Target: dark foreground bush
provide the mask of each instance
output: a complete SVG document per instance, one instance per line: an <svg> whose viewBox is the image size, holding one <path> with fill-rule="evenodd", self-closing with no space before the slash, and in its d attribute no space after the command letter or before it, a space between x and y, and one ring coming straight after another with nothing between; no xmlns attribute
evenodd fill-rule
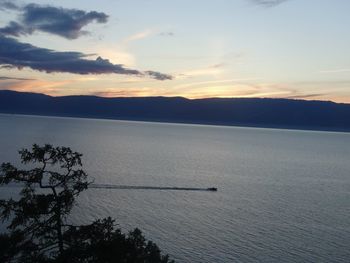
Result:
<svg viewBox="0 0 350 263"><path fill-rule="evenodd" d="M83 191L87 189L90 183L87 179L87 175L81 168L81 154L73 151L66 147L54 147L50 145L42 146L34 145L31 150L24 149L20 151L22 163L30 166L30 170L21 170L9 163L2 163L0 170L0 185L18 184L22 187L18 198L4 200L0 200L0 219L7 224L8 232L0 235L0 262L53 263L84 263L96 262L107 263L115 263L119 262L132 263L165 263L170 262L167 256L162 255L157 245L145 239L140 230L136 229L127 235L123 234L120 230L115 228L114 220L110 218L98 220L88 225L75 226L67 223L67 219L75 203L75 198Z"/></svg>

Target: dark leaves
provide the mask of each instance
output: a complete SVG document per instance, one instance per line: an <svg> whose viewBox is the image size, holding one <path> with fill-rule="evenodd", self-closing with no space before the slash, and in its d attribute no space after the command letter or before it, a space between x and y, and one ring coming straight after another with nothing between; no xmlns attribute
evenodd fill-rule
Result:
<svg viewBox="0 0 350 263"><path fill-rule="evenodd" d="M54 147L48 144L41 146L34 144L31 150L24 149L19 152L21 156L22 164L27 165L33 169L21 170L8 163L3 163L0 168L0 185L5 185L15 183L22 187L17 199L0 200L0 219L7 224L8 234L0 235L0 262L57 263L69 262L73 263L114 262L139 263L168 263L168 256L162 256L158 247L153 243L145 239L140 230L136 229L127 235L122 234L120 229L115 229L115 221L109 217L84 226L73 226L67 224L67 218L70 213L75 201L75 197L88 188L89 184L86 173L81 169L82 164L81 160L82 154L73 151L67 147Z"/></svg>
<svg viewBox="0 0 350 263"><path fill-rule="evenodd" d="M40 251L45 248L46 253L53 253L57 252L57 244L63 241L61 236L64 231L62 225L72 209L76 196L88 187L87 175L81 168L82 164L81 159L82 154L73 151L67 147L54 147L48 144L41 146L34 144L31 150L23 149L19 152L23 164L33 168L28 170L21 170L8 163L3 163L0 168L0 185L15 183L22 187L18 199L0 200L0 220L6 221L10 234L19 231L26 230L22 233L24 241L33 243L37 246L36 250ZM19 256L24 256L24 251L18 250Z"/></svg>

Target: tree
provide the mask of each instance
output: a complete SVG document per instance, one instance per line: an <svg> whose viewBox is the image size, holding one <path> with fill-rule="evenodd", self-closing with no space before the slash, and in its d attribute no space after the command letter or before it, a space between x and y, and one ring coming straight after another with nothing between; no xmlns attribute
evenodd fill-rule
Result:
<svg viewBox="0 0 350 263"><path fill-rule="evenodd" d="M0 201L0 219L7 224L8 233L0 234L0 262L126 262L168 262L168 256L162 256L157 246L151 242L147 242L137 228L126 237L119 229L115 229L114 221L110 218L98 220L89 225L81 226L74 226L67 223L67 219L74 205L76 197L83 191L87 189L90 183L87 178L87 174L82 170L81 154L73 151L67 147L54 147L48 144L41 146L34 144L31 150L24 149L19 151L23 165L28 165L31 169L27 170L19 169L9 163L3 163L0 168L0 185L19 184L21 188L18 197Z"/></svg>
<svg viewBox="0 0 350 263"><path fill-rule="evenodd" d="M15 183L20 183L22 187L19 199L0 200L1 219L10 221L8 228L13 236L17 236L17 245L22 253L18 255L23 260L41 255L45 252L45 255L55 255L63 253L65 245L63 238L63 232L66 225L66 220L73 206L76 197L84 190L88 187L87 175L81 168L81 153L73 152L70 148L64 147L54 147L50 145L46 145L42 147L34 144L31 151L24 149L19 152L21 156L22 163L34 167L28 170L22 170L18 169L9 163L2 163L1 170L0 185Z"/></svg>
<svg viewBox="0 0 350 263"><path fill-rule="evenodd" d="M112 262L141 263L168 263L169 259L168 256L162 256L157 245L152 242L145 239L141 231L137 228L125 235L121 233L120 229L114 229L114 221L110 217L105 219L96 221L90 225L79 227L71 227L71 229L66 232L66 238L71 242L72 246L66 250L62 257L62 263L68 258L71 263L90 262L108 263Z"/></svg>

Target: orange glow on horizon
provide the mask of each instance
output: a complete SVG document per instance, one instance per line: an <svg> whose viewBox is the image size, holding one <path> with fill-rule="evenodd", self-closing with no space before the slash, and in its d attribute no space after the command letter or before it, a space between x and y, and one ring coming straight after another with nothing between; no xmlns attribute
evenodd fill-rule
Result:
<svg viewBox="0 0 350 263"><path fill-rule="evenodd" d="M186 84L176 85L172 87L153 87L159 83L151 81L155 85L141 88L127 87L131 85L150 85L147 80L143 80L121 82L120 87L116 88L110 87L102 88L95 88L95 83L98 84L102 78L88 77L81 77L79 78L59 81L53 80L34 80L6 81L0 82L0 88L23 92L30 92L41 93L53 96L78 95L92 95L111 98L114 97L182 97L190 99L217 98L284 98L295 99L314 100L333 101L339 103L350 103L350 98L346 96L333 96L329 94L305 94L284 86L264 84L230 83L233 80L225 80L201 82ZM91 84L87 84L92 88L86 87L86 82ZM111 84L106 85L111 86Z"/></svg>

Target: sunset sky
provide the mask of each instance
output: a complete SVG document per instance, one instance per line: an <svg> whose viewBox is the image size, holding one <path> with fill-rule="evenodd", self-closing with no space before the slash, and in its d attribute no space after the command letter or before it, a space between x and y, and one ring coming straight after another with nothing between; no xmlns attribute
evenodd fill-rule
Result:
<svg viewBox="0 0 350 263"><path fill-rule="evenodd" d="M191 0L112 0L8 1L0 0L0 89L45 93L55 96L83 94L114 97L125 96L183 96L189 98L218 97L262 97L328 100L350 103L350 0Z"/></svg>

